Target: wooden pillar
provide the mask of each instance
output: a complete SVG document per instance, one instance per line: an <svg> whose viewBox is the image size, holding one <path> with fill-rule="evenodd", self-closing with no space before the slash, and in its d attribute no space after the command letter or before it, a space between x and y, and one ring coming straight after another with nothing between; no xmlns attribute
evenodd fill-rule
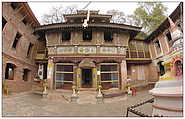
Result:
<svg viewBox="0 0 185 119"><path fill-rule="evenodd" d="M53 80L54 72L54 67L53 58L49 58L48 62L47 73L48 86L51 91L53 88L53 82L54 78Z"/></svg>
<svg viewBox="0 0 185 119"><path fill-rule="evenodd" d="M99 85L100 82L101 84L101 75L100 71L102 71L100 69L101 67L99 63L97 66L97 89Z"/></svg>
<svg viewBox="0 0 185 119"><path fill-rule="evenodd" d="M73 82L76 87L77 85L77 77L76 79L77 75L76 77L77 73L77 66L75 64L73 67Z"/></svg>
<svg viewBox="0 0 185 119"><path fill-rule="evenodd" d="M127 69L126 60L122 60L121 65L121 89L124 90L126 86L127 74Z"/></svg>
<svg viewBox="0 0 185 119"><path fill-rule="evenodd" d="M2 79L5 79L5 76L7 63L3 62L2 69L3 67L2 75Z"/></svg>
<svg viewBox="0 0 185 119"><path fill-rule="evenodd" d="M77 87L80 88L81 86L81 68L78 67L76 70L76 75Z"/></svg>
<svg viewBox="0 0 185 119"><path fill-rule="evenodd" d="M92 72L93 78L92 76L93 84L93 88L96 88L97 86L97 68L95 67L96 68L92 68Z"/></svg>

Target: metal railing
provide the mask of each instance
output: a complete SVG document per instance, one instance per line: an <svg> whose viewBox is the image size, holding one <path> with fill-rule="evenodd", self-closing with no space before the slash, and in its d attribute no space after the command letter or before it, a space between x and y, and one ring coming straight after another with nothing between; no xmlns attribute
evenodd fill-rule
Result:
<svg viewBox="0 0 185 119"><path fill-rule="evenodd" d="M127 107L127 110L126 117L128 117L128 113L130 112L135 114L141 117L162 117L164 116L154 115L155 116L145 114L142 112L136 109L135 108L145 104L148 103L153 103L154 102L154 98L150 99L146 101L133 105L129 107Z"/></svg>

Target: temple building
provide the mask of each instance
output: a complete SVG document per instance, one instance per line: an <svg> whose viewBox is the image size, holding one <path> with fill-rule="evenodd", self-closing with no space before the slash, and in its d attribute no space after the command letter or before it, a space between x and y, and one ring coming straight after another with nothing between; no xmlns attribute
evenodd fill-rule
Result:
<svg viewBox="0 0 185 119"><path fill-rule="evenodd" d="M52 24L40 26L36 27L35 32L43 36L44 39L46 39L48 54L48 67L47 72L49 85L50 89L66 88L70 88L74 85L80 89L87 88L96 89L99 83L105 89L113 88L124 89L126 85L127 76L130 75L130 77L136 80L141 80L141 82L147 81L149 79L150 65L151 61L148 44L144 40L140 39L135 39L135 36L140 32L141 28L134 26L122 24L110 23L112 15L99 14L99 11L90 11L89 16L88 26L84 28L83 24L87 16L88 12L84 10L80 10L75 14L68 14L64 15L65 21L64 23ZM42 59L38 58L38 62L42 62Z"/></svg>
<svg viewBox="0 0 185 119"><path fill-rule="evenodd" d="M171 37L171 28L167 19L153 32L145 39L140 39L136 36L141 32L141 27L134 26L123 24L112 23L111 20L112 16L107 14L99 14L99 11L78 10L75 14L64 14L65 22L45 25L40 25L26 2L3 2L2 7L2 21L3 59L2 78L8 88L13 92L21 92L33 89L33 86L36 80L34 79L47 79L49 90L62 89L71 89L74 85L80 90L96 90L100 84L104 90L115 88L125 91L127 79L132 79L136 87L146 86L149 84L155 84L164 73L165 75L165 67L162 65L165 58L167 56L174 41ZM182 3L180 3L173 13L169 16L178 27L182 30L182 8L181 10ZM182 71L182 56L177 64L181 73Z"/></svg>

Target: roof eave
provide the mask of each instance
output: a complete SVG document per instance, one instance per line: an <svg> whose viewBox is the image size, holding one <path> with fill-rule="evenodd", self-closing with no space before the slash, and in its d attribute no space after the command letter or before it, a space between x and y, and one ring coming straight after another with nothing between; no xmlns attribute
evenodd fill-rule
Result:
<svg viewBox="0 0 185 119"><path fill-rule="evenodd" d="M41 31L45 31L55 29L65 28L69 28L73 27L75 28L82 27L82 24L67 24L57 23L59 24L54 24L39 26L35 28L36 33L37 32ZM140 32L140 31L142 27L130 26L131 25L119 24L109 24L111 23L107 24L103 24L99 23L101 24L89 24L89 27L104 27L108 28L123 29L130 30ZM109 25L111 26L108 26Z"/></svg>

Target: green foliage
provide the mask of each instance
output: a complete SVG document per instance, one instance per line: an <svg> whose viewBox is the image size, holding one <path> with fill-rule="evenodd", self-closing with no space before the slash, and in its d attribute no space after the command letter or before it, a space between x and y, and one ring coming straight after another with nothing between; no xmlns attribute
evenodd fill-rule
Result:
<svg viewBox="0 0 185 119"><path fill-rule="evenodd" d="M142 32L139 32L137 36L134 38L139 39L143 39L143 40L147 38L148 35L145 33L141 31Z"/></svg>
<svg viewBox="0 0 185 119"><path fill-rule="evenodd" d="M130 19L133 23L134 25L138 26L142 26L144 30L144 32L148 34L155 30L165 19L166 18L165 14L167 10L167 6L166 8L161 2L139 2L138 4L138 8L136 8L133 15L129 15Z"/></svg>

